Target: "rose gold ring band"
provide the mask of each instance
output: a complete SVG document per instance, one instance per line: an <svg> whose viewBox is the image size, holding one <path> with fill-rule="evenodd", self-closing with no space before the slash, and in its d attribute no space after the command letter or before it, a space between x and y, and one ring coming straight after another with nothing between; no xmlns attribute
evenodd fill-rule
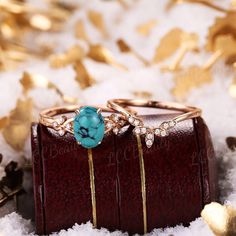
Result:
<svg viewBox="0 0 236 236"><path fill-rule="evenodd" d="M129 106L142 107L156 108L163 109L178 111L184 112L184 113L180 115L175 117L173 120L177 122L183 121L184 120L201 116L201 109L197 108L198 107L187 106L182 104L171 102L151 101L142 100L136 99L115 99L107 101L107 105L108 107L124 115L128 118L132 115L125 107ZM138 118L137 115L136 118Z"/></svg>

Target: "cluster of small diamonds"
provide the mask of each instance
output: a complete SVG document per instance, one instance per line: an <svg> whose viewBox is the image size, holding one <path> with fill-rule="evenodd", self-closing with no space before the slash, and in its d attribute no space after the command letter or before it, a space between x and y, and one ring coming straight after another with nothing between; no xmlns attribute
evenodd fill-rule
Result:
<svg viewBox="0 0 236 236"><path fill-rule="evenodd" d="M59 132L57 133L61 136L64 136L66 132L71 132L72 130L72 126L71 122L67 122L67 117L65 116L61 116L60 118L56 119L55 120L52 124L53 128Z"/></svg>
<svg viewBox="0 0 236 236"><path fill-rule="evenodd" d="M112 130L114 134L116 134L117 135L126 123L126 122L123 117L122 115L117 114L113 113L115 114L111 114L108 118L109 119L105 119L106 127L106 128L108 131Z"/></svg>
<svg viewBox="0 0 236 236"><path fill-rule="evenodd" d="M137 135L145 135L145 141L148 148L149 148L153 145L155 136L162 137L164 137L168 135L168 130L176 125L176 122L172 120L168 121L166 121L162 123L159 127L155 128L152 128L140 126L139 125L134 128L134 133ZM133 122L134 124L134 121Z"/></svg>

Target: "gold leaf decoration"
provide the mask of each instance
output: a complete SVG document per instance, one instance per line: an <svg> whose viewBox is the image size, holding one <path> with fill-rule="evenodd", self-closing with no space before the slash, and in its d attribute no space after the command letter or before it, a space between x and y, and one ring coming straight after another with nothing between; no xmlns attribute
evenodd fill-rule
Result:
<svg viewBox="0 0 236 236"><path fill-rule="evenodd" d="M236 149L236 137L228 137L227 136L226 141L228 147L231 151L235 151Z"/></svg>
<svg viewBox="0 0 236 236"><path fill-rule="evenodd" d="M216 18L215 22L209 29L208 35L207 38L206 50L213 52L216 51L215 45L217 37L224 35L232 35L234 39L235 37L236 39L236 24L235 26L236 18L236 14L228 14L225 16Z"/></svg>
<svg viewBox="0 0 236 236"><path fill-rule="evenodd" d="M74 64L74 69L76 73L76 80L79 84L82 90L83 89L84 89L91 86L95 83L95 81L88 72L86 68L83 64L82 62L78 61Z"/></svg>
<svg viewBox="0 0 236 236"><path fill-rule="evenodd" d="M55 91L61 98L65 103L78 103L78 102L77 98L67 96L53 83L43 76L38 74L31 74L27 72L24 72L20 82L23 87L23 92L26 96L31 89L37 88L41 88L54 89Z"/></svg>
<svg viewBox="0 0 236 236"><path fill-rule="evenodd" d="M206 205L205 206L203 210L202 209L201 215L204 220L215 235L220 236L231 236L236 235L236 223L235 225L236 219L236 209L231 206L228 205L224 206L218 203L214 202L211 203Z"/></svg>
<svg viewBox="0 0 236 236"><path fill-rule="evenodd" d="M213 3L212 1L208 0L170 0L166 7L167 10L170 10L175 4L188 3L200 4L202 5L218 11L226 13L230 13L234 12L234 10L228 9L226 9L220 6Z"/></svg>
<svg viewBox="0 0 236 236"><path fill-rule="evenodd" d="M99 30L104 37L107 37L108 35L105 25L102 14L98 12L93 10L89 10L87 14L88 16L89 21Z"/></svg>
<svg viewBox="0 0 236 236"><path fill-rule="evenodd" d="M88 53L87 56L92 59L98 62L109 64L113 66L118 67L120 69L127 70L127 68L126 67L122 65L117 62L116 61L111 53L108 49L101 45L97 45L99 44L95 45L90 45L90 48Z"/></svg>
<svg viewBox="0 0 236 236"><path fill-rule="evenodd" d="M157 25L157 20L153 19L145 23L140 25L136 28L136 30L139 34L144 36L148 36L153 28Z"/></svg>
<svg viewBox="0 0 236 236"><path fill-rule="evenodd" d="M74 64L73 63L82 59L85 57L85 53L84 49L80 46L78 45L74 45L65 52L65 53L53 55L49 58L50 64L51 67L55 68L59 68L64 67L70 64Z"/></svg>
<svg viewBox="0 0 236 236"><path fill-rule="evenodd" d="M181 42L181 36L183 31L182 30L178 28L174 28L164 36L161 40L159 45L156 49L155 54L153 60L153 62L158 63L166 59L171 56L179 49Z"/></svg>
<svg viewBox="0 0 236 236"><path fill-rule="evenodd" d="M182 32L181 34L180 41L180 45L174 60L171 64L167 66L163 66L161 69L163 70L161 71L176 71L180 69L180 64L183 59L185 55L188 51L192 51L196 52L198 51L198 47L199 39L198 35L194 33L190 33Z"/></svg>
<svg viewBox="0 0 236 236"><path fill-rule="evenodd" d="M234 55L236 55L236 42L235 37L234 39L232 35L224 35L217 37L215 44L215 49L216 51L220 51L222 54L222 56L227 57Z"/></svg>
<svg viewBox="0 0 236 236"><path fill-rule="evenodd" d="M75 34L76 38L81 39L87 42L91 42L90 41L85 29L84 22L82 20L78 20L75 25Z"/></svg>
<svg viewBox="0 0 236 236"><path fill-rule="evenodd" d="M229 88L229 94L234 98L236 98L236 79L235 77Z"/></svg>
<svg viewBox="0 0 236 236"><path fill-rule="evenodd" d="M136 57L138 60L142 61L143 64L147 66L148 65L150 65L150 63L144 58L130 47L123 39L118 39L117 42L117 44L121 52L125 53L129 53Z"/></svg>
<svg viewBox="0 0 236 236"><path fill-rule="evenodd" d="M212 76L209 70L204 69L200 67L194 66L192 66L181 72L177 74L176 74L174 78L175 84L174 88L172 90L173 95L177 98L177 99L182 100L185 98L189 91L193 89L201 86L204 84L212 82Z"/></svg>
<svg viewBox="0 0 236 236"><path fill-rule="evenodd" d="M231 5L234 7L236 7L236 0L231 0Z"/></svg>
<svg viewBox="0 0 236 236"><path fill-rule="evenodd" d="M133 91L132 93L135 97L145 99L149 99L153 96L152 93L151 93L147 91Z"/></svg>
<svg viewBox="0 0 236 236"><path fill-rule="evenodd" d="M13 148L18 151L22 150L24 148L25 142L30 132L31 121L32 122L33 121L32 112L33 107L33 103L31 99L28 99L24 100L18 100L15 109L10 112L8 124L2 129L2 133L4 138L9 145Z"/></svg>
<svg viewBox="0 0 236 236"><path fill-rule="evenodd" d="M8 123L9 119L8 117L3 117L1 118L0 119L0 129L4 128Z"/></svg>

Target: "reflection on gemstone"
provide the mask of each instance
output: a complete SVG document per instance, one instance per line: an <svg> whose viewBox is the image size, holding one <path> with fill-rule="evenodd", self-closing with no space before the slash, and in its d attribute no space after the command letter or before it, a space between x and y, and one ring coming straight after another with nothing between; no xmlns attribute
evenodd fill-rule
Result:
<svg viewBox="0 0 236 236"><path fill-rule="evenodd" d="M75 118L74 119L74 134L76 141L86 148L93 148L97 146L102 140L104 136L105 131L105 127L104 120L101 114L98 114L96 108L90 106L86 106L81 108L79 114L76 114Z"/></svg>

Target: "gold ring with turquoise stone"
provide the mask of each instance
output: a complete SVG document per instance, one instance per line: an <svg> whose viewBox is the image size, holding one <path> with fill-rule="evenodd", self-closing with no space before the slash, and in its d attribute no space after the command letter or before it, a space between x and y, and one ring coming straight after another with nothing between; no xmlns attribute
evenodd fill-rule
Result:
<svg viewBox="0 0 236 236"><path fill-rule="evenodd" d="M86 148L93 148L101 144L105 134L112 131L117 135L127 122L122 114L114 113L114 111L106 107L80 106L82 107L74 106L68 106L66 107L58 107L45 110L40 113L40 123L44 125L57 131L60 136L63 136L69 133L73 134L77 143ZM108 115L104 117L103 113L111 113ZM72 115L65 115L69 113Z"/></svg>

